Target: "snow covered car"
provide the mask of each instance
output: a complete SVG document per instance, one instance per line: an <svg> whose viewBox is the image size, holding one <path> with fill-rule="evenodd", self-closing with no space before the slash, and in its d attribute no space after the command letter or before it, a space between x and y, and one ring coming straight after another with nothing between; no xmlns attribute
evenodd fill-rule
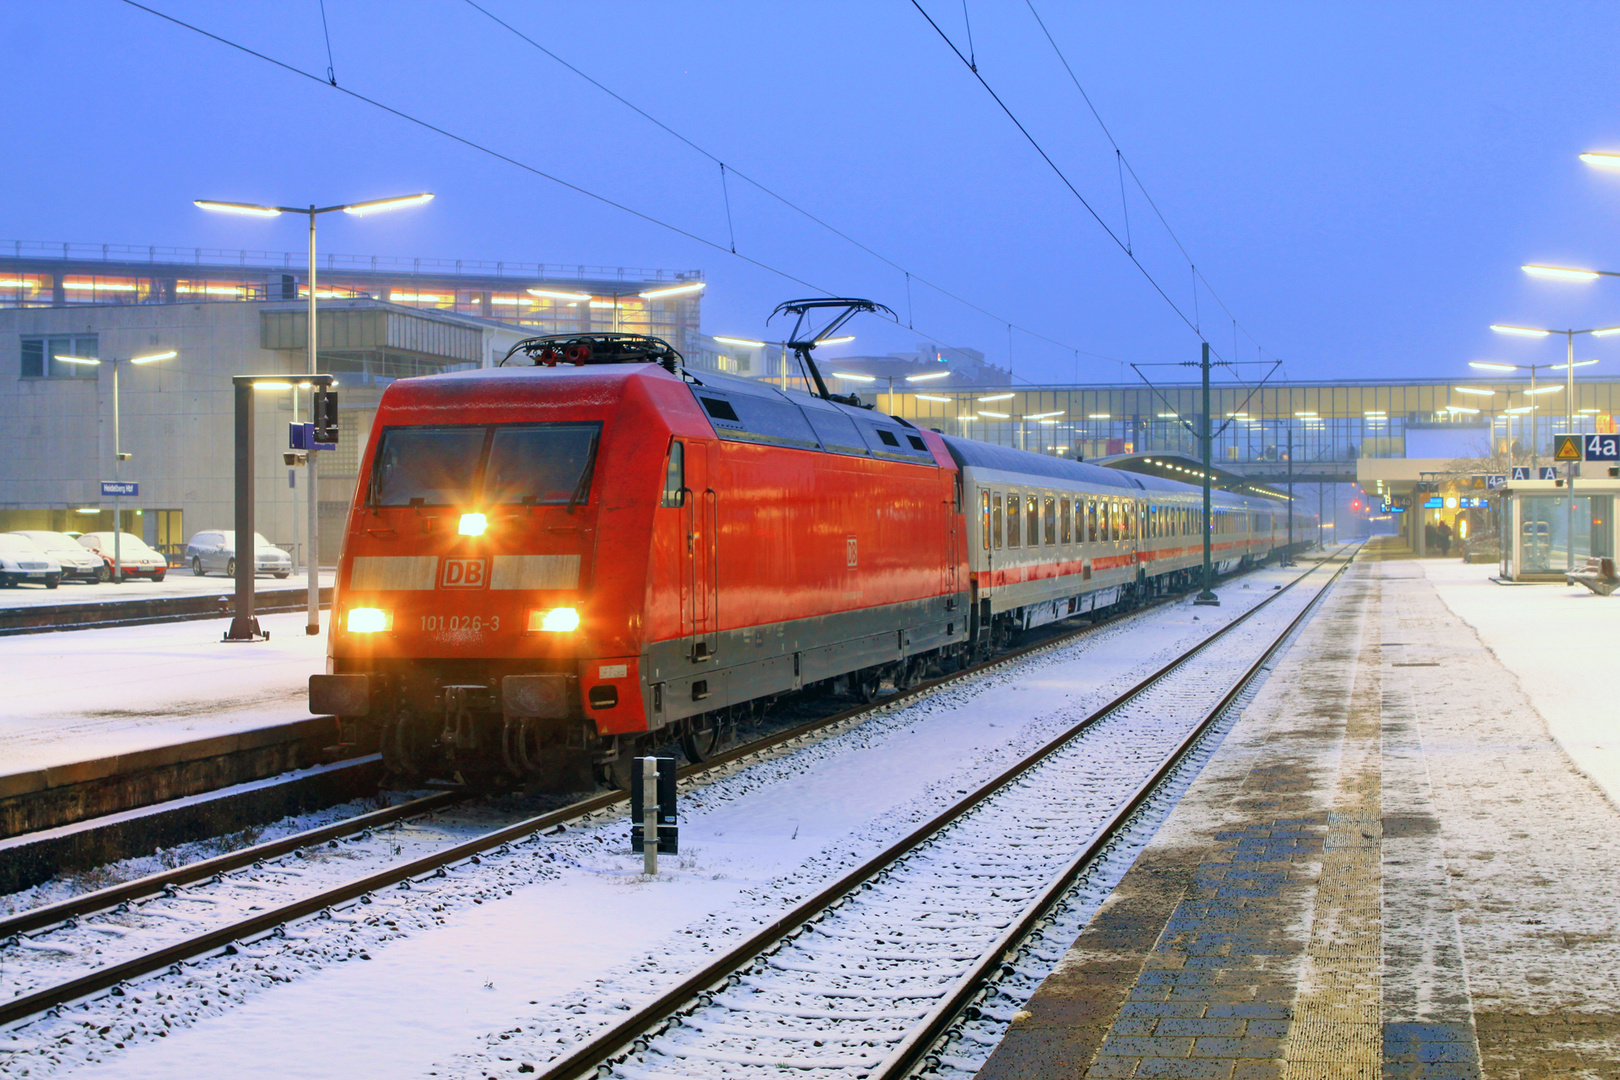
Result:
<svg viewBox="0 0 1620 1080"><path fill-rule="evenodd" d="M139 538L129 533L121 533L119 545L120 573L116 574L116 580L123 581L132 578L147 578L156 582L162 581L167 571L167 561L165 557L148 546ZM83 533L77 538L80 545L99 554L110 574L114 574L114 533L108 531Z"/></svg>
<svg viewBox="0 0 1620 1080"><path fill-rule="evenodd" d="M50 590L58 587L62 572L60 564L38 545L28 538L11 533L2 533L0 537L0 587L14 587L25 582L41 584Z"/></svg>
<svg viewBox="0 0 1620 1080"><path fill-rule="evenodd" d="M212 571L218 571L234 578L236 570L236 546L234 530L214 530L194 534L187 546L185 560L195 576L203 576ZM255 574L269 573L279 579L288 577L292 569L291 559L286 552L270 543L262 534L255 533Z"/></svg>
<svg viewBox="0 0 1620 1080"><path fill-rule="evenodd" d="M16 530L14 534L27 538L42 548L60 565L62 580L80 579L92 582L106 582L110 577L110 570L98 554L83 547L71 536L65 533L45 530Z"/></svg>

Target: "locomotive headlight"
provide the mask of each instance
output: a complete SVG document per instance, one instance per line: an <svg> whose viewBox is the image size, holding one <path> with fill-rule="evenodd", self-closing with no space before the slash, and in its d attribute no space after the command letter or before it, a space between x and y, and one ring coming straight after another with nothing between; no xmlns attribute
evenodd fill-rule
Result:
<svg viewBox="0 0 1620 1080"><path fill-rule="evenodd" d="M363 607L349 609L346 626L349 632L365 634L385 632L391 628L391 612L383 609Z"/></svg>
<svg viewBox="0 0 1620 1080"><path fill-rule="evenodd" d="M487 526L487 519L484 513L465 513L460 516L458 534L465 536L480 536L485 533Z"/></svg>
<svg viewBox="0 0 1620 1080"><path fill-rule="evenodd" d="M579 626L580 620L577 610L571 606L547 610L530 610L527 629L531 632L539 631L563 633L575 631Z"/></svg>

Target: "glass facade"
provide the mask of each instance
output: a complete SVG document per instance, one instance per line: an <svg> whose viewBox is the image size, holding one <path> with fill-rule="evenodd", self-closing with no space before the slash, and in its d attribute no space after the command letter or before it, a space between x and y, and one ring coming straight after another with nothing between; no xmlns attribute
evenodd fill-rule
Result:
<svg viewBox="0 0 1620 1080"><path fill-rule="evenodd" d="M373 297L411 308L430 309L508 323L535 334L622 331L660 336L688 354L696 354L702 289L642 297L701 283L702 273L622 267L393 258L329 254L318 257L317 298ZM13 242L0 242L0 307L28 307L256 300L307 300L306 255L293 253Z"/></svg>
<svg viewBox="0 0 1620 1080"><path fill-rule="evenodd" d="M1222 467L1286 461L1291 443L1293 462L1353 462L1357 459L1437 456L1516 458L1534 453L1550 464L1553 434L1565 432L1614 432L1620 407L1620 380L1577 378L1572 408L1564 405L1565 385L1530 396L1528 380L1463 378L1450 383L1429 380L1277 383L1254 390L1229 384L1211 389L1212 463ZM934 381L923 391L829 380L833 392L856 392L883 411L898 414L922 427L1039 452L1089 459L1132 452L1177 453L1197 458L1201 392L1197 385L1115 385L953 389Z"/></svg>

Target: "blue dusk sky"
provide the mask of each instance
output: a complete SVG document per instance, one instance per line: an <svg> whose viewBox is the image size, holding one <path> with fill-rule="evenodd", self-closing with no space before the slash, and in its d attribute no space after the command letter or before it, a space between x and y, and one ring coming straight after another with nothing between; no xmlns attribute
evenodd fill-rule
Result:
<svg viewBox="0 0 1620 1080"><path fill-rule="evenodd" d="M439 196L428 207L365 219L327 218L322 250L347 253L703 270L705 331L758 338L775 303L817 289L883 301L916 329L861 320L852 352L906 350L925 340L975 347L1031 383L1132 379L1127 363L1193 360L1201 331L1220 354L1243 358L1282 357L1288 378L1457 377L1473 359L1537 362L1561 357L1562 342L1502 338L1490 322L1582 328L1620 323L1620 279L1578 285L1534 280L1518 270L1524 261L1619 270L1620 172L1581 164L1581 151L1620 149L1610 53L1620 36L1620 6L1594 3L1074 3L926 0L922 4L1073 184L1073 194L909 0L810 3L480 2L494 14L727 163L881 255L881 260L732 176L729 226L719 165L574 74L464 0L325 0L334 75L342 86L719 246L664 228L117 0L7 6L0 49L15 101L0 121L8 166L0 174L0 238L300 251L300 223L207 215L190 204L197 197L289 204L346 202L426 189ZM318 0L253 5L150 0L154 8L324 79L329 60ZM1202 285L1128 174L1123 204L1116 154L1042 31L1038 12L1141 182L1210 287ZM1620 336L1579 348L1620 370ZM911 282L886 259L992 315ZM1139 269L1103 228L1127 235Z"/></svg>

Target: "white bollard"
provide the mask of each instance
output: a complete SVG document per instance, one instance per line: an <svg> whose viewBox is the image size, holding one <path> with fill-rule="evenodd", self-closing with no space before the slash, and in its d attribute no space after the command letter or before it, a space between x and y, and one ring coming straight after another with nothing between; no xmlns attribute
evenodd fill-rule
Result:
<svg viewBox="0 0 1620 1080"><path fill-rule="evenodd" d="M659 840L658 762L656 758L649 756L642 759L643 835L644 873L648 875L656 875Z"/></svg>

